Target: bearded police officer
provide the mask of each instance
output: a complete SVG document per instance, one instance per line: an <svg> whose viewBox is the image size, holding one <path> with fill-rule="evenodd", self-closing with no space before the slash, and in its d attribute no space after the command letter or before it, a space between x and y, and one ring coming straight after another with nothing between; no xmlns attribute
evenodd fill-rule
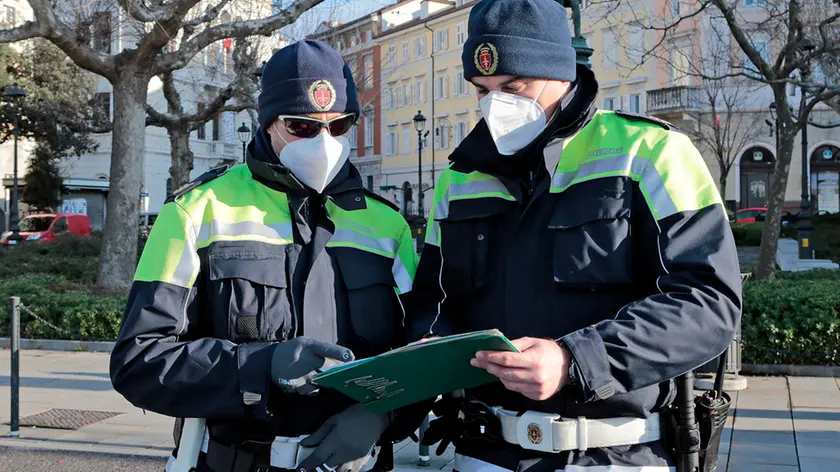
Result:
<svg viewBox="0 0 840 472"><path fill-rule="evenodd" d="M675 398L674 378L718 356L729 344L740 315L741 293L738 259L719 192L703 160L689 138L663 121L595 108L598 84L589 68L576 65L565 11L555 0L482 0L472 8L462 58L465 78L475 86L483 119L450 156L451 163L437 181L426 237L412 293L409 323L414 339L496 328L512 339L519 353L479 352L470 363L497 376L500 381L444 398L433 409L438 417L424 437L427 443L455 441L455 468L458 472L535 470L667 472L674 462L661 442L660 413Z"/></svg>
<svg viewBox="0 0 840 472"><path fill-rule="evenodd" d="M401 414L374 415L339 392L316 389L310 379L317 371L341 362L378 354L401 344L404 313L399 299L411 290L417 262L408 225L392 205L364 189L358 170L347 160L351 149L347 137L360 113L352 74L338 53L322 42L302 41L278 51L265 66L259 103L259 129L248 149L247 165L213 169L168 198L146 244L130 294L124 321L110 363L114 387L136 406L177 418L203 418L206 425L198 438L179 438L201 446L196 450L198 471L241 472L293 469L308 471L320 466L341 471L357 471L366 463L377 441L408 436L420 420L414 421L401 433Z"/></svg>

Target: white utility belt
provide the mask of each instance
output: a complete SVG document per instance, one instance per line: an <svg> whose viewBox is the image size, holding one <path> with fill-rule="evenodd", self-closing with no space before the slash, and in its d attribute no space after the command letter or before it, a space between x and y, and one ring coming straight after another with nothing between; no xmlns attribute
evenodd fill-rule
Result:
<svg viewBox="0 0 840 472"><path fill-rule="evenodd" d="M659 413L656 413L647 418L621 418L589 419L582 417L575 419L565 419L557 415L529 411L520 415L516 412L494 407L490 409L500 421L502 436L506 442L528 449L552 453L575 450L584 451L588 449L639 444L656 441L661 438Z"/></svg>
<svg viewBox="0 0 840 472"><path fill-rule="evenodd" d="M296 469L299 464L311 454L314 448L307 448L300 445L300 441L308 436L292 437L283 437L277 436L271 444L270 461L270 466L285 469ZM205 436L201 447L201 451L206 453L209 445L209 432L205 430Z"/></svg>

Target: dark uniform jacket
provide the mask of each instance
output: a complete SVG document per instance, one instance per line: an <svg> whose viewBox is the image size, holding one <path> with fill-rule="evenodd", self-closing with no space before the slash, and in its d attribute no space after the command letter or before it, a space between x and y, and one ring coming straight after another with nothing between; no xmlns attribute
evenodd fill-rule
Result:
<svg viewBox="0 0 840 472"><path fill-rule="evenodd" d="M532 401L497 382L467 391L469 397L512 410L556 413L569 418L644 417L659 409L674 396L672 379L717 357L729 344L740 315L741 286L737 254L722 201L704 161L689 139L665 123L642 117L593 109L598 87L590 70L580 66L574 90L541 137L514 156L499 155L483 120L451 155L451 164L437 182L425 244L415 280L409 317L413 338L496 328L512 339L528 336L552 339L565 343L573 354L580 385L566 388L546 401Z"/></svg>
<svg viewBox="0 0 840 472"><path fill-rule="evenodd" d="M417 254L404 218L386 202L364 190L357 170L348 162L322 197L305 189L287 170L267 157L255 156L253 144L246 165L209 172L167 201L155 224L141 257L111 361L112 385L134 405L169 416L208 418L208 425L268 435L295 436L311 433L329 417L349 406L351 399L329 389L312 396L289 395L274 390L269 375L273 343L304 335L350 347L356 358L371 356L402 345L404 313L399 298L411 290Z"/></svg>

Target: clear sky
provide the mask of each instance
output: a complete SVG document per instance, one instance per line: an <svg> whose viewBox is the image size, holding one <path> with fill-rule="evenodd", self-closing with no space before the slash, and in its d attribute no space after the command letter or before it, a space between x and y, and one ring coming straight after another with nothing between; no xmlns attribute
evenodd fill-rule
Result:
<svg viewBox="0 0 840 472"><path fill-rule="evenodd" d="M321 22L329 20L337 20L343 22L348 22L389 5L395 4L397 0L326 0L300 17L297 22L282 29L281 32L291 40L298 40L313 32ZM284 0L280 3L283 7L289 4L291 0Z"/></svg>

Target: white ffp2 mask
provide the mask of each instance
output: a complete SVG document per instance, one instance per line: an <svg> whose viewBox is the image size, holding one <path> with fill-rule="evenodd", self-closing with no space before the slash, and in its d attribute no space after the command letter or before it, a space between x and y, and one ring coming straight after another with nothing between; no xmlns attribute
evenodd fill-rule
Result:
<svg viewBox="0 0 840 472"><path fill-rule="evenodd" d="M480 100L479 105L492 137L500 154L505 155L511 155L522 149L536 139L545 128L547 124L545 112L536 101L544 89L547 82L544 82L543 86L536 98L532 100L521 96L495 91L490 92Z"/></svg>
<svg viewBox="0 0 840 472"><path fill-rule="evenodd" d="M286 142L278 131L278 135L286 144L278 155L280 162L292 172L300 181L320 194L335 177L344 165L350 153L350 143L344 136L334 137L327 133L322 132L313 138L301 139L290 142Z"/></svg>

